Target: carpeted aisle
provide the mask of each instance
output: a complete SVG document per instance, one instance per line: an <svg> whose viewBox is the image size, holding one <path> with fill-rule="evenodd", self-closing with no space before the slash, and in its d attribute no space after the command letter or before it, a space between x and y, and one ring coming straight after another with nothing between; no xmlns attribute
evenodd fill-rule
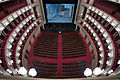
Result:
<svg viewBox="0 0 120 80"><path fill-rule="evenodd" d="M58 54L57 65L57 69L58 77L61 78L62 76L62 38L61 34L58 34Z"/></svg>
<svg viewBox="0 0 120 80"><path fill-rule="evenodd" d="M77 32L69 32L69 33L53 33L53 32L42 32L37 37L33 43L28 57L28 68L30 68L33 67L36 68L37 71L38 73L38 75L36 77L40 77L40 78L71 78L74 77L74 78L78 78L78 77L84 77L83 73L86 67L90 67L91 68L91 55L90 55L89 48L88 48L84 38L81 35L80 33ZM41 53L41 51L40 51L41 49L44 49L42 51L46 50L53 49L54 52L56 52L56 49L57 49L57 53L54 53L54 54L57 54L57 58L55 57L52 58L53 57L39 56L39 55L36 55L36 53L34 53L35 51L34 50L36 50L36 49L33 48L37 48L36 45L38 46L38 49L37 50L39 50L40 52L38 54L40 54ZM81 49L81 50L84 50L85 49L85 52L84 55L78 56L77 57L76 56L74 57L74 55L78 54L79 52L69 53L69 52L72 52L72 50L74 51L74 49L75 49L75 51L77 50L77 51L81 51L76 49ZM67 51L64 51L64 54L69 54L68 56L70 55L72 55L73 57L66 57L66 58L63 58L63 52L62 51L63 51L63 49L65 48L65 49L69 49ZM45 51L44 53L42 52L42 55L46 55L46 54L49 55L49 54L53 54L53 53L51 53L51 50L50 51ZM64 48L62 47L63 46L63 40L65 40L66 39L66 42L68 40L71 41L70 43L69 42L66 44L65 42ZM71 42L73 42L76 43L76 41L73 41L77 39L78 42L79 42L79 40L81 40L80 42L82 43L79 43L80 45L77 45L77 44L73 44ZM75 48L76 47L76 45L79 47L81 45L85 47L84 49L81 49L81 48ZM51 41L48 40L51 40L54 41L54 43L52 42L52 43L47 44L48 42L51 42ZM65 34L67 38L63 39L64 37L63 36ZM51 37L50 39L50 36L52 35L55 36L54 38ZM43 43L45 46L41 48L42 45ZM44 34L48 36L42 36ZM75 39L71 39L73 36ZM52 46L52 44L54 45L57 45L57 46ZM74 33L77 37L74 36ZM42 43L40 43L41 41L42 40ZM53 48L55 48L55 51L54 50ZM70 38L71 40L69 40ZM55 40L57 40L56 42ZM46 37L49 36L49 37ZM69 44L69 45L66 45Z"/></svg>

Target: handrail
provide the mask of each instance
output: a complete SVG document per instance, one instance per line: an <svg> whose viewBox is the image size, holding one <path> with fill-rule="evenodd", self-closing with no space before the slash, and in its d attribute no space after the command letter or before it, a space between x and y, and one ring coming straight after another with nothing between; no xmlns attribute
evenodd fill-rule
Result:
<svg viewBox="0 0 120 80"><path fill-rule="evenodd" d="M1 0L0 3L6 2L11 0Z"/></svg>
<svg viewBox="0 0 120 80"><path fill-rule="evenodd" d="M119 29L118 30L116 29L119 28L120 22L109 14L104 11L101 10L91 5L84 3L80 3L85 7L86 7L90 10L91 10L96 13L97 13L99 16L100 12L102 12L101 17L102 17L107 21L110 23L112 24L110 25L114 25L113 26L118 32L118 34L119 32L120 34ZM112 42L111 41L113 48L113 52L114 56L113 54L113 60L112 61L115 59L116 55L116 47L113 39L109 32L104 28L104 26L97 21L95 20L96 21L98 25L102 26L102 29L104 29L103 34L105 32L108 34L106 35L110 37L108 38L110 38ZM109 70L107 67L105 71L109 71L110 67L112 68L114 66L109 66ZM110 20L109 22L109 17L111 19L112 18L111 22ZM110 64L113 65L113 64L114 63ZM109 60L111 60L110 58ZM90 17L91 17L91 16L90 15ZM93 19L94 21L94 18ZM115 61L114 60L114 62L115 62ZM108 66L108 65L107 64L107 66ZM106 73L105 72L105 74L106 74ZM99 14L98 14L98 13L99 13Z"/></svg>
<svg viewBox="0 0 120 80"><path fill-rule="evenodd" d="M94 46L95 46L95 50L97 54L97 61L96 61L98 64L98 51L96 49L97 49L95 43L94 43L92 38L90 37L89 37L91 40ZM80 27L81 25L83 30L84 29L88 35L86 36L91 36L89 34L83 27L79 22ZM96 64L96 66L97 66L97 65Z"/></svg>
<svg viewBox="0 0 120 80"><path fill-rule="evenodd" d="M14 31L18 26L19 28L19 25L23 23L27 18L32 15L31 13L29 16L26 16L28 17L24 19L12 30L10 34L6 40L7 40L5 45L6 46L8 46L6 45L10 42L8 41ZM5 58L7 60L6 54L8 53L5 52ZM7 51L7 48L5 47L5 51L6 51Z"/></svg>
<svg viewBox="0 0 120 80"><path fill-rule="evenodd" d="M113 47L113 63L115 63L115 58L117 58L117 54L116 56L117 52L116 54L116 48L115 43L112 37L108 31L105 29L107 28L103 28L105 27L94 18L90 16L88 17L90 17L97 22L97 24L101 25L104 30L106 31L103 31L108 33L107 34L111 40L111 42L107 44L109 44L112 43ZM103 33L103 34L104 34L105 33Z"/></svg>
<svg viewBox="0 0 120 80"><path fill-rule="evenodd" d="M120 75L115 75L117 76L108 76L96 77L90 78L92 77L84 78L75 78L65 79L61 79L64 80L115 80L120 79ZM0 79L4 79L13 80L62 80L60 79L52 79L46 78L48 79L44 78L36 78L26 77L12 76L8 76L0 75Z"/></svg>
<svg viewBox="0 0 120 80"><path fill-rule="evenodd" d="M94 29L95 28L91 27L91 25L90 25L84 20L82 18L83 22L84 22L90 26L92 30L94 31L96 35L99 39L98 43L100 40L100 45L101 43L100 47L101 45L103 49L103 52L100 53L103 53L104 56L101 60L103 59L103 61L107 60L105 58L105 48L101 38L98 34ZM104 65L103 64L101 68L103 68ZM105 62L102 63L105 64Z"/></svg>
<svg viewBox="0 0 120 80"><path fill-rule="evenodd" d="M19 45L20 44L18 44L23 36L27 30L28 29L32 26L31 25L33 25L37 22L35 21L38 21L39 18L37 18L37 20L36 20L26 29L23 34L19 39L16 46L15 50L15 54L18 52L17 49ZM29 37L29 36L28 35L28 37ZM22 56L22 53L21 54ZM19 57L20 57L20 56L19 55ZM22 61L22 58L21 59Z"/></svg>
<svg viewBox="0 0 120 80"><path fill-rule="evenodd" d="M9 19L7 18L11 16L15 13L17 13L17 12L22 10L23 9L26 11L24 12L28 11L24 8L28 7L29 9L27 10L29 10L36 6L38 3L33 3L35 4L31 4L23 7L17 10L16 10L8 15L2 19L0 21L1 24L3 20L4 22L4 19ZM17 15L19 15L18 13Z"/></svg>
<svg viewBox="0 0 120 80"><path fill-rule="evenodd" d="M93 7L94 8L100 11L101 11L109 16L113 18L113 20L114 20L119 23L117 24L120 24L120 21L116 19L116 18L105 11L93 6L94 5L90 5L85 3L80 3L89 9Z"/></svg>
<svg viewBox="0 0 120 80"><path fill-rule="evenodd" d="M25 41L23 46L22 49L21 53L22 51L21 55L22 54L21 56L20 56L22 64L23 66L23 62L22 59L23 61L22 56L23 58L23 52L27 41L36 28L41 25L41 23L37 25L32 31ZM39 19L38 17L37 20L35 21L36 23Z"/></svg>

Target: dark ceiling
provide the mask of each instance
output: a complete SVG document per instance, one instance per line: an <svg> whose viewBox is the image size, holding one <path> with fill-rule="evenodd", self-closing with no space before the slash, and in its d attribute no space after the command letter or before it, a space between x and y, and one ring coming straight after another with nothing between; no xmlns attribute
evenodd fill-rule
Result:
<svg viewBox="0 0 120 80"><path fill-rule="evenodd" d="M44 3L48 4L46 3L53 4L63 4L61 3L66 4L77 4L77 1L79 0L43 0L43 4Z"/></svg>

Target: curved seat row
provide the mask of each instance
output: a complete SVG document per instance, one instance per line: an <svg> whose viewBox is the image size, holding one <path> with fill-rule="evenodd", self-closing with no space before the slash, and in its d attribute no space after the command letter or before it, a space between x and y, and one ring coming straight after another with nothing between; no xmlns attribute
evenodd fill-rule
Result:
<svg viewBox="0 0 120 80"><path fill-rule="evenodd" d="M86 48L81 38L80 37L77 32L73 32L75 33L66 34L68 33L63 34L65 33L62 34L62 57L65 58L75 58L76 57L85 56L86 52Z"/></svg>
<svg viewBox="0 0 120 80"><path fill-rule="evenodd" d="M99 55L98 54L100 61L101 59L100 63L101 61L104 62L105 59L104 52L105 54L104 47L100 38L100 36L99 38L96 32L94 32L94 30L85 22L84 21L83 25L85 29L90 35L96 45L96 47L98 51L97 51ZM101 65L99 65L99 67L103 67L103 64L102 66L103 62Z"/></svg>
<svg viewBox="0 0 120 80"><path fill-rule="evenodd" d="M38 17L36 20L36 17L34 13L34 7L36 7L36 3L35 3L28 5L17 10L7 16L0 21L0 65L1 63L0 67L4 68L3 69L3 73L4 71L8 72L4 74L9 75L17 75L18 73L18 69L23 66L22 63L22 51L24 47L25 43L32 32L38 25L39 20L40 21Z"/></svg>
<svg viewBox="0 0 120 80"><path fill-rule="evenodd" d="M55 77L53 78L57 77L57 63L50 63L42 62L34 61L32 66L30 67L33 67L37 70L38 74L36 77L40 77L38 78L45 77L46 78Z"/></svg>
<svg viewBox="0 0 120 80"><path fill-rule="evenodd" d="M62 68L63 74L63 79L64 77L66 78L70 78L73 77L71 78L75 77L73 78L78 77L84 77L83 73L86 68L87 67L88 67L86 63L86 61L79 61L81 62L71 63L63 63L62 66L63 70Z"/></svg>
<svg viewBox="0 0 120 80"><path fill-rule="evenodd" d="M38 38L33 50L34 55L42 57L53 58L57 58L58 54L58 34L50 33L49 34L46 32L42 32L42 33L39 38Z"/></svg>
<svg viewBox="0 0 120 80"><path fill-rule="evenodd" d="M11 61L11 58L15 63L16 59L15 61L15 54L16 56L15 51L15 50L17 43L18 42L20 37L22 36L24 32L33 21L33 18L29 19L31 20L28 19L30 16L29 17L22 21L11 33L8 37L7 41L5 45L6 45L5 48L5 52L4 53L7 61ZM20 60L18 60L17 63L18 65L20 62ZM12 63L10 63L8 64L12 66ZM14 68L16 68L18 67L14 65ZM32 16L32 15L31 14L31 16ZM33 15L33 17L34 17L34 16ZM29 21L28 22L28 20L29 20ZM24 23L24 21L25 21L25 22ZM17 53L17 55L18 55L18 54ZM20 54L19 53L19 55L20 55Z"/></svg>
<svg viewBox="0 0 120 80"><path fill-rule="evenodd" d="M119 44L120 38L119 34L120 32L120 22L109 14L91 5L84 3L82 3L82 6L87 9L86 12L85 17L80 19L80 21L83 21L79 24L82 24L86 31L90 34L93 39L93 40L96 44L94 45L96 45L98 49L97 48L98 53L99 57L98 55L99 62L97 66L103 65L104 66L100 68L105 70L103 72L102 75L106 75L110 73L108 72L112 70L114 75L118 73L114 73L115 71L119 69L119 52L120 42ZM100 48L100 46L103 46L103 49ZM95 38L97 36L100 38ZM101 39L101 43L97 41L100 41ZM118 72L120 71L116 71Z"/></svg>

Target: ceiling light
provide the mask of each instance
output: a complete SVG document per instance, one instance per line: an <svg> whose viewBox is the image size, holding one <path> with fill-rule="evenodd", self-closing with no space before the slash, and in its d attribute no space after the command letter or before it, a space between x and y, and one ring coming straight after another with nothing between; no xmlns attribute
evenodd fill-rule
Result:
<svg viewBox="0 0 120 80"><path fill-rule="evenodd" d="M84 75L87 77L92 75L92 70L90 68L86 68L84 72Z"/></svg>
<svg viewBox="0 0 120 80"><path fill-rule="evenodd" d="M33 77L37 75L37 73L35 69L33 68L31 68L28 73L29 75Z"/></svg>
<svg viewBox="0 0 120 80"><path fill-rule="evenodd" d="M101 68L97 67L96 67L93 72L94 76L95 74L96 76L101 74L102 72Z"/></svg>

